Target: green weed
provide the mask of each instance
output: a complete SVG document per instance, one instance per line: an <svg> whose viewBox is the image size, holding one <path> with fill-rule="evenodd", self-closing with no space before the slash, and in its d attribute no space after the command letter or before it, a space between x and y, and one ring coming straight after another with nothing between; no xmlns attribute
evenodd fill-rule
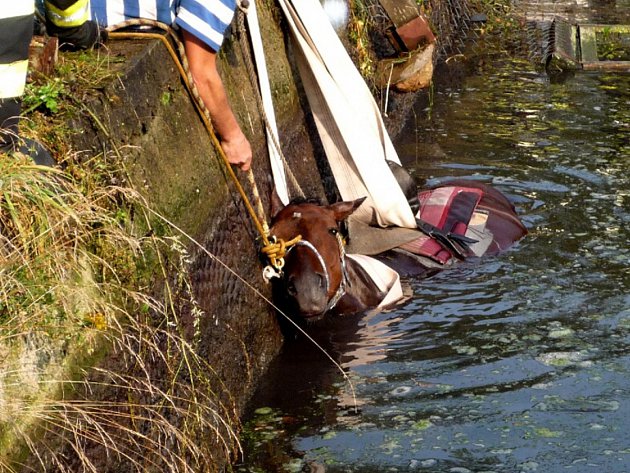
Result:
<svg viewBox="0 0 630 473"><path fill-rule="evenodd" d="M23 97L23 104L25 109L22 113L26 115L37 109L51 113L57 113L59 110L59 102L65 91L65 87L63 82L58 78L56 78L42 85L26 84L25 93Z"/></svg>

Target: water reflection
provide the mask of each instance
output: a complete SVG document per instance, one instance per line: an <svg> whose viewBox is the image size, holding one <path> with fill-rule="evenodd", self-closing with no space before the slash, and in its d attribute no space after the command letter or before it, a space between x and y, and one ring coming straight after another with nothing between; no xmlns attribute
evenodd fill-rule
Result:
<svg viewBox="0 0 630 473"><path fill-rule="evenodd" d="M630 154L630 76L582 74L563 84L552 84L523 62L507 62L467 80L463 88L439 90L430 124L397 147L418 177L434 184L455 176L491 182L513 199L531 234L506 254L465 263L426 280L408 280L414 296L396 310L336 322L313 330L316 336L343 363L354 388L313 348L302 339L289 344L257 402L276 409L273 443L253 439L247 452L251 460L241 471L272 471L381 472L393 471L470 472L627 472L630 461L630 252L630 179L627 170ZM257 456L262 450L272 451L275 463ZM424 149L440 155L439 159L425 159Z"/></svg>

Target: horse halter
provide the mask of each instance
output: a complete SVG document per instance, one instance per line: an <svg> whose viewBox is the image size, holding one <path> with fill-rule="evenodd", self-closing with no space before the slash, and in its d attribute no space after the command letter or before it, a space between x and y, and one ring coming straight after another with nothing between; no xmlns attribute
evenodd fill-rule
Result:
<svg viewBox="0 0 630 473"><path fill-rule="evenodd" d="M345 295L348 282L349 282L347 272L345 257L345 246L342 237L338 231L335 235L338 243L340 260L342 272L342 276L340 284L337 290L328 302L324 312L327 312L335 307L341 298ZM330 286L330 278L328 269L322 256L315 246L307 240L301 239L293 244L286 252L287 256L294 247L299 246L303 246L311 250L315 254L324 272L326 285L326 293L328 293Z"/></svg>

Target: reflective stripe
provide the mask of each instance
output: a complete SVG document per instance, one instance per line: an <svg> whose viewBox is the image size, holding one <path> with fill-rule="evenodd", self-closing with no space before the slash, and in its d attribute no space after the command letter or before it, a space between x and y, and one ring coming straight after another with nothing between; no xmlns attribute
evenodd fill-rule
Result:
<svg viewBox="0 0 630 473"><path fill-rule="evenodd" d="M28 65L28 60L22 60L7 64L0 64L0 99L19 97L23 94L25 84Z"/></svg>
<svg viewBox="0 0 630 473"><path fill-rule="evenodd" d="M46 13L48 19L56 26L66 28L80 26L86 22L89 18L89 0L78 0L78 1L66 9L62 10L56 7L50 1L45 1Z"/></svg>
<svg viewBox="0 0 630 473"><path fill-rule="evenodd" d="M0 9L0 19L3 19L16 17L29 15L34 13L34 2L26 0L27 1L21 0L6 1L6 0L2 2L2 6Z"/></svg>

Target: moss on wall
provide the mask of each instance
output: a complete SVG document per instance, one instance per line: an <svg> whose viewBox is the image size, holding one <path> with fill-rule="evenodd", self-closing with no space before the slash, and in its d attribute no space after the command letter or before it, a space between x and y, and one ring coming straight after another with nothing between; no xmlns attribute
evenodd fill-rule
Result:
<svg viewBox="0 0 630 473"><path fill-rule="evenodd" d="M76 98L77 105L53 148L77 155L79 162L101 154L104 165L125 170L114 179L139 191L151 208L193 237L205 250L199 248L159 218L149 214L148 223L139 211L132 219L140 236L147 231L176 236L184 243L184 253L172 253L175 265L150 256L136 267L152 285L151 292L161 304L173 306L177 315L176 321L163 319L153 313L155 327L173 324L189 340L206 371L208 402L225 410L225 419L234 423L271 359L277 354L282 341L275 314L261 296L270 296L262 281L258 256L259 242L253 226L195 110L168 53L159 41L111 41L108 46L92 54L110 70L96 87ZM28 396L30 407L17 416L16 426L30 431L36 439L39 426L29 421L32 413L69 393L62 387L94 364L123 374L134 369L125 358L108 351L96 338L87 344L85 330L70 335L61 331L34 344L32 336L16 337L9 353L0 353L3 368L21 366L20 373L32 380L33 394ZM282 32L273 5L261 4L259 9L280 133L286 154L296 174L306 176L303 186L310 195L324 197L302 110ZM233 108L253 146L255 176L266 207L270 193L269 166L263 125L235 36L227 41L220 56L220 68ZM0 460L26 461L26 468L54 469L50 455L43 453L44 467L34 455L26 459L24 438L3 429L0 433L3 456ZM88 449L99 472L128 470L133 464L123 458L111 459L96 439L87 439ZM69 468L79 468L81 459L63 441L57 445ZM0 376L0 404L12 394L7 387L25 384L13 376ZM217 444L215 463L208 468L217 469L227 462L230 449ZM191 277L184 288L177 272L164 273L162 269L176 267L183 263ZM93 388L94 400L114 399L122 395L106 388ZM154 379L160 379L160 371L175 368L148 360ZM24 361L35 357L39 361L32 366ZM99 376L92 373L89 377L98 382ZM138 448L140 458L146 452ZM138 320L148 316L138 313Z"/></svg>

